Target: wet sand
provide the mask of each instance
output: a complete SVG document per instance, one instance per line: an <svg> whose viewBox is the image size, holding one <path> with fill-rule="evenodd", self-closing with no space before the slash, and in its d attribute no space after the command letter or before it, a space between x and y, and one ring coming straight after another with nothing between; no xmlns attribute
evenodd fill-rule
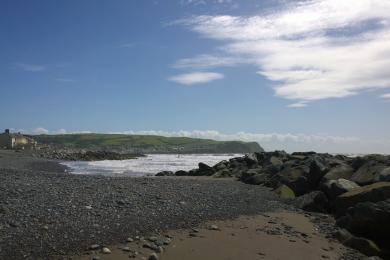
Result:
<svg viewBox="0 0 390 260"><path fill-rule="evenodd" d="M201 225L197 229L175 230L160 235L172 237L171 243L165 246L162 253L157 254L161 260L196 260L203 259L224 260L243 259L247 260L266 259L312 260L317 259L340 259L347 250L336 241L327 239L304 214L292 212L280 212L250 216L243 216L233 220L208 222ZM78 260L89 260L96 256L103 260L146 259L155 251L143 247L144 244L148 244L148 237L119 245L106 246L111 250L111 254L104 254L98 251L92 251L87 255L71 258ZM216 225L219 230L212 230L211 225ZM138 253L135 257L134 252Z"/></svg>

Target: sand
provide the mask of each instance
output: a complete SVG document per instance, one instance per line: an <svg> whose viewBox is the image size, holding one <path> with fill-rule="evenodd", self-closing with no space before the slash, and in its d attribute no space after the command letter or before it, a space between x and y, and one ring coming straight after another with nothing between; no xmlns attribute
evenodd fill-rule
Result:
<svg viewBox="0 0 390 260"><path fill-rule="evenodd" d="M279 212L253 216L243 216L233 220L208 222L199 226L196 231L190 230L176 230L170 231L164 234L173 237L172 241L168 246L164 246L164 251L158 255L161 260L193 260L208 259L219 260L284 259L294 260L333 259L340 259L345 249L342 245L335 241L331 241L318 231L313 223L303 213ZM112 252L111 254L103 254L99 252L73 258L77 260L89 260L94 255L98 255L101 260L147 259L153 251L142 247L145 241L140 240L131 243L108 246ZM122 251L123 246L127 246L139 253L135 258L128 258L132 253ZM219 230L210 230L211 225L217 225Z"/></svg>

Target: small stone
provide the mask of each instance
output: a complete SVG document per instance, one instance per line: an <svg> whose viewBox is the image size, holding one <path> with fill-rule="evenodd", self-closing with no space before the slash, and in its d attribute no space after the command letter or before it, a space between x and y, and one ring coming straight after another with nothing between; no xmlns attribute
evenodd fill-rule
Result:
<svg viewBox="0 0 390 260"><path fill-rule="evenodd" d="M90 246L89 249L92 250L96 250L100 248L100 245L96 244L94 244Z"/></svg>
<svg viewBox="0 0 390 260"><path fill-rule="evenodd" d="M48 227L50 226L46 225L42 227L44 228L42 229L48 230L50 228Z"/></svg>
<svg viewBox="0 0 390 260"><path fill-rule="evenodd" d="M91 258L91 260L100 260L100 257L96 255L93 255Z"/></svg>
<svg viewBox="0 0 390 260"><path fill-rule="evenodd" d="M159 260L159 258L157 254L156 253L153 253L149 256L148 260Z"/></svg>
<svg viewBox="0 0 390 260"><path fill-rule="evenodd" d="M91 210L92 208L92 206L90 205L84 207L88 210Z"/></svg>
<svg viewBox="0 0 390 260"><path fill-rule="evenodd" d="M159 239L155 236L152 236L147 239L147 240L151 242L154 242L158 240Z"/></svg>
<svg viewBox="0 0 390 260"><path fill-rule="evenodd" d="M220 230L218 226L216 225L210 225L209 228L209 230L214 230L215 231Z"/></svg>
<svg viewBox="0 0 390 260"><path fill-rule="evenodd" d="M111 254L111 250L109 248L105 247L102 249L102 252L105 254Z"/></svg>
<svg viewBox="0 0 390 260"><path fill-rule="evenodd" d="M131 251L130 247L129 247L126 246L121 249L126 252L131 252Z"/></svg>
<svg viewBox="0 0 390 260"><path fill-rule="evenodd" d="M129 239L128 237L126 241L129 242L133 242L135 240L133 239L129 237Z"/></svg>
<svg viewBox="0 0 390 260"><path fill-rule="evenodd" d="M165 245L169 245L172 241L170 238L167 238L163 240L163 244Z"/></svg>

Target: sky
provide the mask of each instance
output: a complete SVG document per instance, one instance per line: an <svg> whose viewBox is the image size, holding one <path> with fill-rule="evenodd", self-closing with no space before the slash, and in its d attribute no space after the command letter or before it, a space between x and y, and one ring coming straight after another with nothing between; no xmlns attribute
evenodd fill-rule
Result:
<svg viewBox="0 0 390 260"><path fill-rule="evenodd" d="M0 127L32 134L44 134L87 132L141 134L158 134L168 136L183 136L230 140L257 141L267 150L305 151L310 150L335 153L390 153L390 1L386 0L186 0L117 0L113 1L93 0L39 0L1 0L0 6Z"/></svg>

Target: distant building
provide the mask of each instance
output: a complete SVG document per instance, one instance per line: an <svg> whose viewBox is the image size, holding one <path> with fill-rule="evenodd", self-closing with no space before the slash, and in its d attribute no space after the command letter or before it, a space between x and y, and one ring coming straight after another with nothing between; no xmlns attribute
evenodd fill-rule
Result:
<svg viewBox="0 0 390 260"><path fill-rule="evenodd" d="M37 142L31 137L23 135L20 133L10 133L9 129L6 129L4 133L0 134L0 148L3 149L35 149L37 144Z"/></svg>

